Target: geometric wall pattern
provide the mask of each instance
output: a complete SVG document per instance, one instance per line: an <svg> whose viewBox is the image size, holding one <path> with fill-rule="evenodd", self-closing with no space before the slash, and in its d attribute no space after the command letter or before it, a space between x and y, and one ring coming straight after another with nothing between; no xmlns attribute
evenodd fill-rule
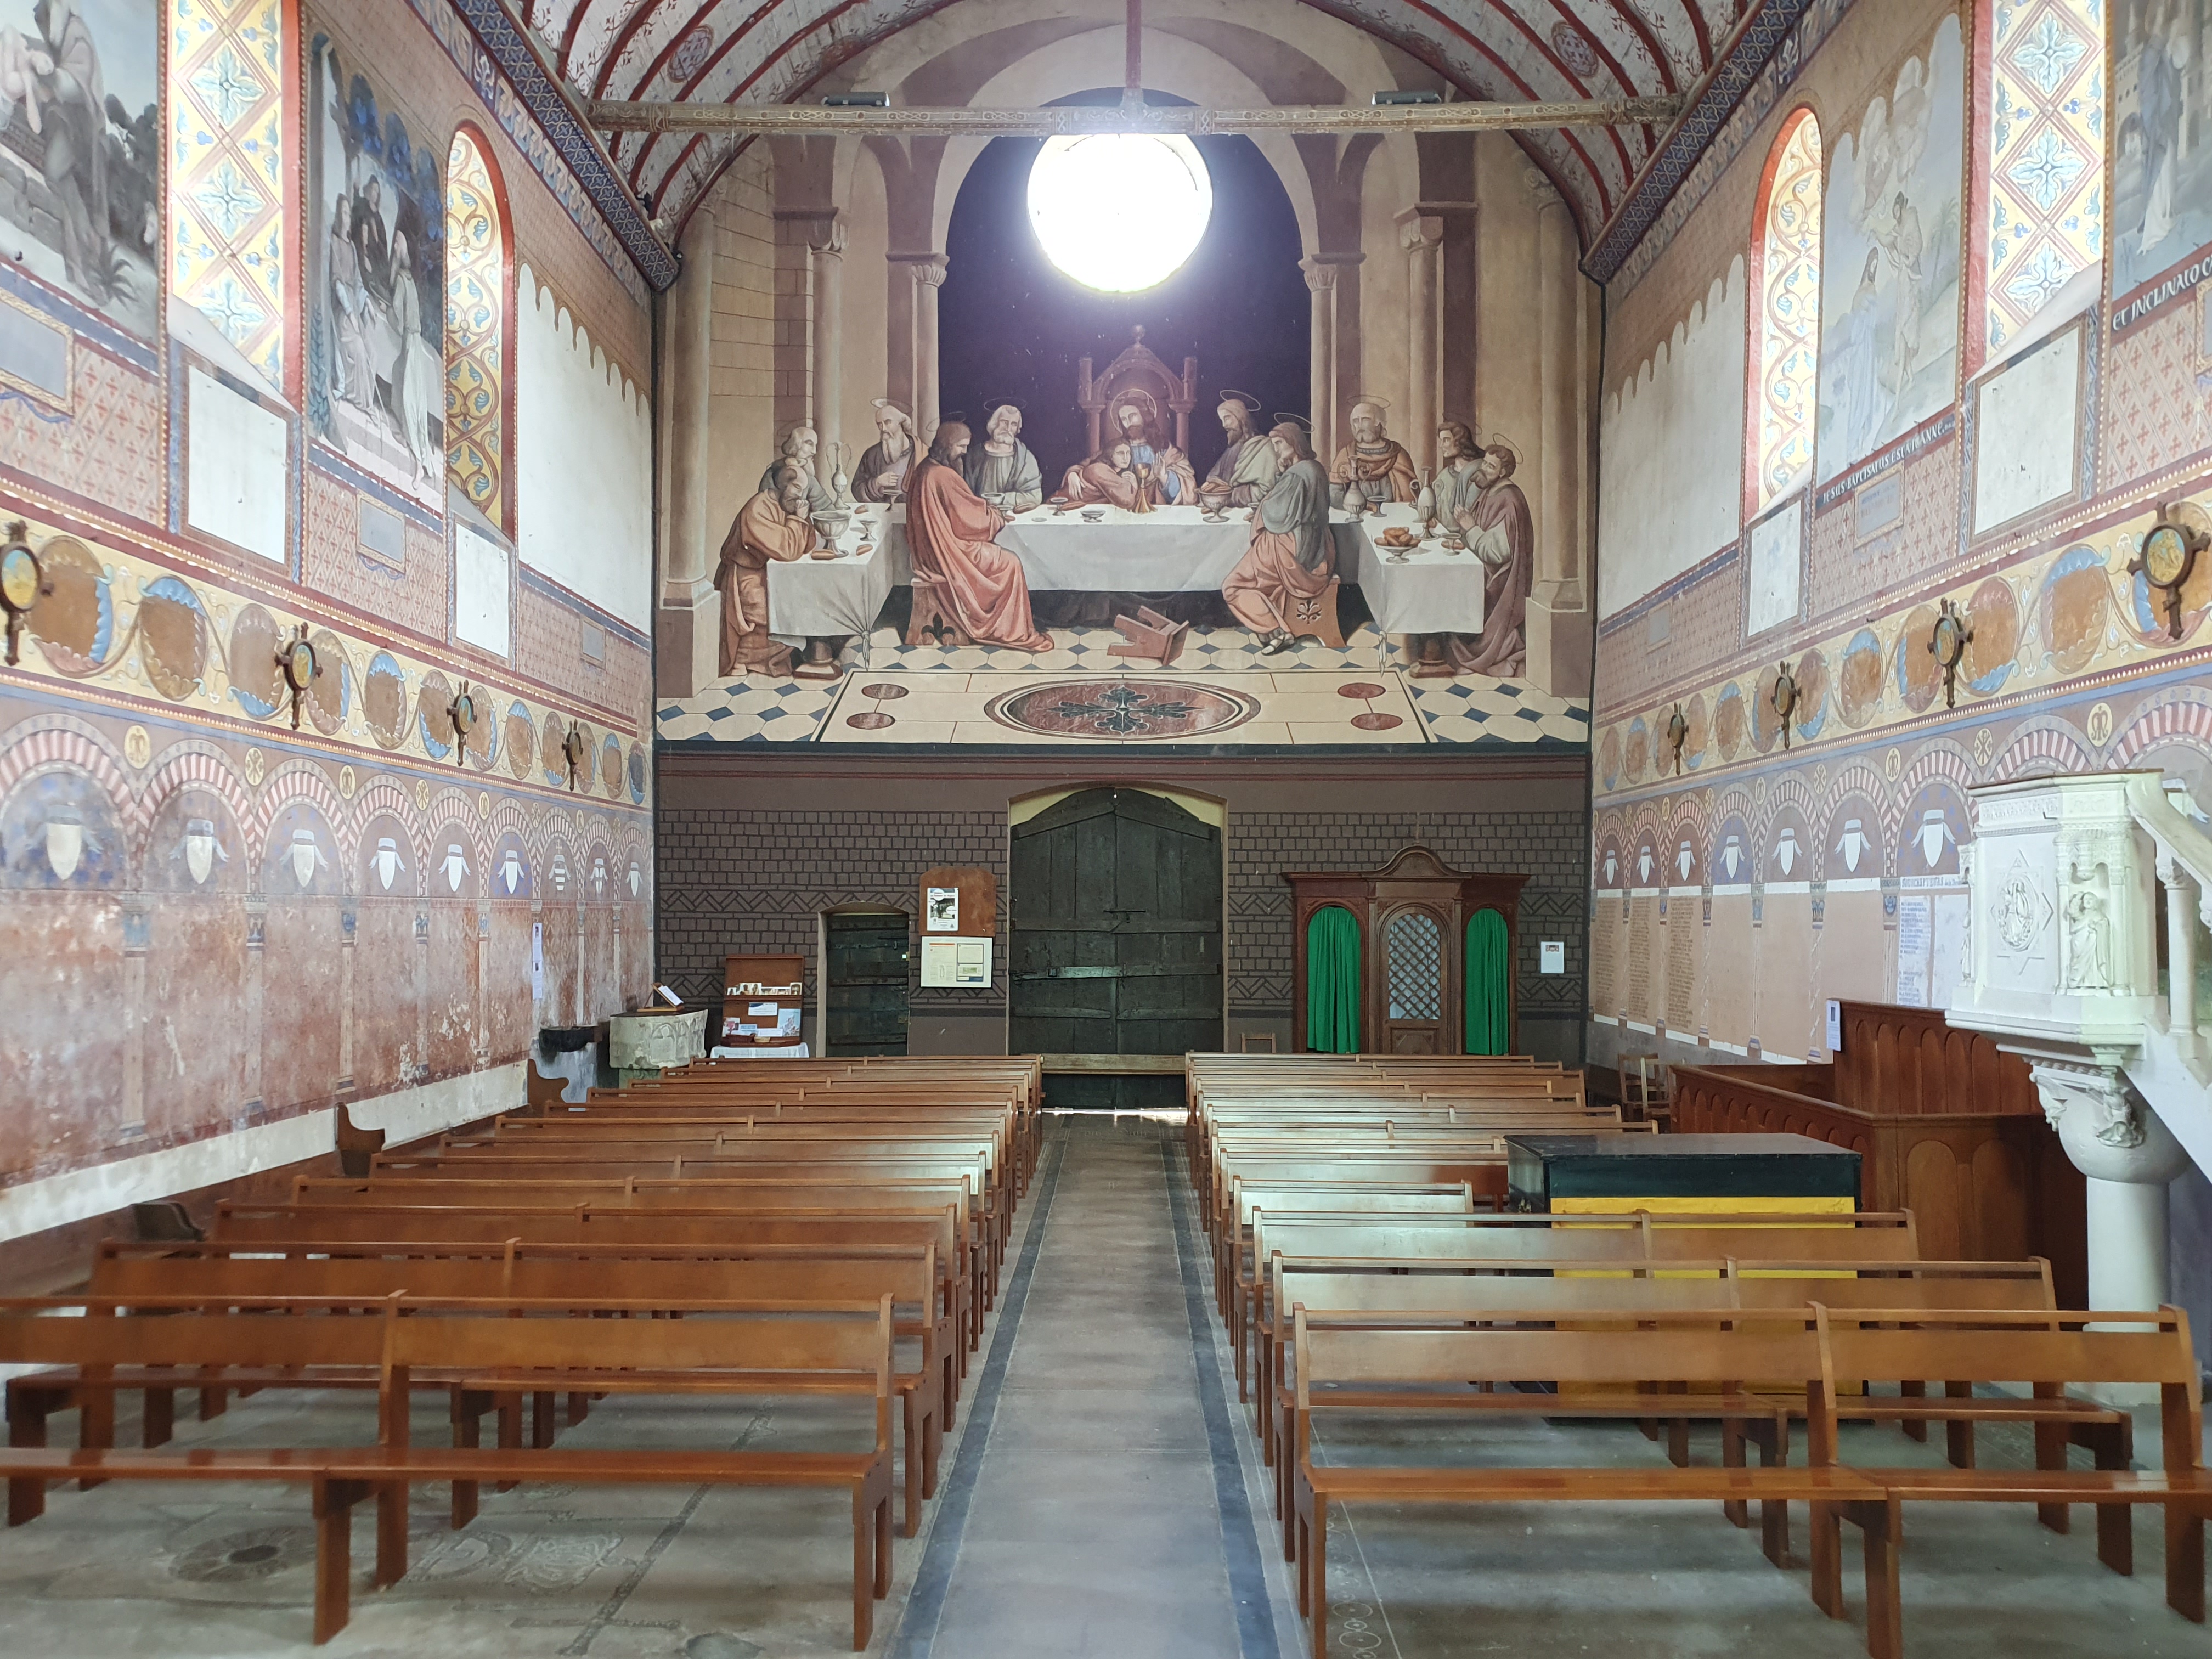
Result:
<svg viewBox="0 0 2212 1659"><path fill-rule="evenodd" d="M204 313L276 388L283 386L286 238L283 207L288 180L283 152L285 55L280 0L170 0L169 270L172 292Z"/></svg>
<svg viewBox="0 0 2212 1659"><path fill-rule="evenodd" d="M2103 257L2105 58L2101 0L2029 0L1992 7L1989 170L1987 347L1993 355L2022 330L2077 272L2098 264Z"/></svg>

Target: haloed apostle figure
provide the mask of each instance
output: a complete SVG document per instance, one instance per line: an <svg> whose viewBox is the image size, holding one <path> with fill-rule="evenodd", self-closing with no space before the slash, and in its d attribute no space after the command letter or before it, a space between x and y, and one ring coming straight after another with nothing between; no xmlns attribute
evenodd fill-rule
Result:
<svg viewBox="0 0 2212 1659"><path fill-rule="evenodd" d="M916 459L910 415L901 405L885 398L873 402L878 441L862 453L852 485L854 495L861 501L878 503L895 501L902 491L909 471Z"/></svg>
<svg viewBox="0 0 2212 1659"><path fill-rule="evenodd" d="M1025 575L1018 559L993 539L1007 521L1006 515L988 504L969 486L963 470L972 434L962 422L945 422L934 433L927 456L909 476L907 486L907 534L914 571L942 585L946 605L974 642L1041 653L1053 648L1051 637L1034 625Z"/></svg>
<svg viewBox="0 0 2212 1659"><path fill-rule="evenodd" d="M1218 413L1226 440L1225 447L1199 489L1202 500L1235 507L1251 507L1264 497L1279 476L1279 467L1270 435L1256 429L1254 422L1260 404L1240 392L1223 391Z"/></svg>
<svg viewBox="0 0 2212 1659"><path fill-rule="evenodd" d="M1370 397L1353 404L1349 416L1354 441L1340 448L1329 473L1332 504L1342 506L1348 486L1356 480L1366 500L1410 503L1418 495L1418 480L1411 457L1401 445L1388 437L1383 419L1386 403Z"/></svg>
<svg viewBox="0 0 2212 1659"><path fill-rule="evenodd" d="M1334 574L1334 545L1329 526L1330 477L1313 455L1304 430L1293 422L1283 422L1268 434L1279 475L1255 508L1249 550L1224 583L1223 598L1239 623L1264 635L1263 654L1276 654L1292 648L1297 638L1291 627L1296 599L1314 599L1326 591Z"/></svg>
<svg viewBox="0 0 2212 1659"><path fill-rule="evenodd" d="M1084 467L1096 463L1110 464L1113 445L1125 441L1129 444L1133 464L1148 483L1154 505L1190 505L1197 502L1198 493L1193 465L1181 449L1167 442L1158 416L1157 406L1147 393L1134 390L1115 399L1112 433L1099 453L1070 472L1070 480Z"/></svg>
<svg viewBox="0 0 2212 1659"><path fill-rule="evenodd" d="M720 672L722 676L757 673L781 676L790 673L790 653L769 636L766 569L770 562L802 559L815 545L816 535L808 516L808 474L796 459L785 459L772 469L767 484L742 507L721 548L714 584L722 597Z"/></svg>
<svg viewBox="0 0 2212 1659"><path fill-rule="evenodd" d="M1462 672L1504 678L1519 677L1526 672L1525 610L1533 579L1534 543L1532 515L1522 490L1510 480L1518 461L1512 448L1495 441L1481 453L1475 476L1480 489L1473 502L1460 506L1450 517L1484 568L1484 629L1474 641L1448 635L1446 644L1450 660Z"/></svg>
<svg viewBox="0 0 2212 1659"><path fill-rule="evenodd" d="M1125 439L1112 443L1103 457L1089 459L1069 470L1064 482L1064 491L1071 504L1105 504L1139 513L1149 512L1158 501L1158 485L1134 461L1132 445Z"/></svg>
<svg viewBox="0 0 2212 1659"><path fill-rule="evenodd" d="M819 437L811 424L802 423L793 428L782 440L778 458L763 473L758 488L761 492L773 495L778 492L778 475L786 461L798 462L807 487L807 510L809 514L832 510L835 502L829 490L816 476L815 461L818 449Z"/></svg>
<svg viewBox="0 0 2212 1659"><path fill-rule="evenodd" d="M1462 421L1446 421L1437 432L1438 469L1431 486L1435 501L1437 522L1447 526L1458 526L1460 511L1472 508L1482 489L1478 478L1485 456L1469 426Z"/></svg>
<svg viewBox="0 0 2212 1659"><path fill-rule="evenodd" d="M971 489L994 507L1011 515L1036 508L1043 500L1042 476L1038 460L1020 439L1024 419L1020 408L1010 402L1000 400L991 404L983 444L971 447L963 463L963 474Z"/></svg>

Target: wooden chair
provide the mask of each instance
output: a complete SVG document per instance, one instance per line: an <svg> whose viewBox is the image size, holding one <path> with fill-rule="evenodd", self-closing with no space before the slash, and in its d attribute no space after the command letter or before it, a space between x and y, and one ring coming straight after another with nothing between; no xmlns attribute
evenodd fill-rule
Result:
<svg viewBox="0 0 2212 1659"><path fill-rule="evenodd" d="M1339 618L1339 600L1341 586L1340 579L1333 575L1322 592L1310 597L1291 595L1290 617L1284 618L1289 631L1294 637L1315 636L1323 646L1341 649L1345 642Z"/></svg>
<svg viewBox="0 0 2212 1659"><path fill-rule="evenodd" d="M1633 1114L1633 1120L1665 1126L1671 1121L1671 1068L1655 1051L1623 1054L1618 1059L1618 1079L1624 1117Z"/></svg>
<svg viewBox="0 0 2212 1659"><path fill-rule="evenodd" d="M909 647L933 645L951 648L963 647L973 644L972 638L963 629L943 579L915 570L912 577L912 606L903 643Z"/></svg>

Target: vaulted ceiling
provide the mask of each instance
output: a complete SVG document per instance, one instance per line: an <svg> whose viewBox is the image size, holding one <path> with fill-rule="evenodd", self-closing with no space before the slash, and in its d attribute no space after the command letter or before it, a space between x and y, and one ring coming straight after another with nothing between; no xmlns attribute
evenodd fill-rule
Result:
<svg viewBox="0 0 2212 1659"><path fill-rule="evenodd" d="M590 99L779 103L801 100L848 61L958 0L510 0L535 33L553 69L578 93ZM1496 100L1577 100L1687 93L1703 81L1735 25L1747 0L1297 0L1393 47L1468 98ZM1522 133L1523 147L1572 204L1586 240L1610 220L1663 135L1650 125ZM725 135L624 133L611 146L624 180L680 222L737 143ZM1045 0L1033 12L1039 23L1065 15L1063 9ZM990 27L1004 27L1016 4L994 8Z"/></svg>

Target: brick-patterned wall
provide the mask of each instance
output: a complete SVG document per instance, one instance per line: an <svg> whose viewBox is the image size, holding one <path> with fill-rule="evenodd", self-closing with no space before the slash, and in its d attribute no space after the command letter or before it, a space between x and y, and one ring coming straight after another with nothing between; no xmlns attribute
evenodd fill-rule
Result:
<svg viewBox="0 0 2212 1659"><path fill-rule="evenodd" d="M880 904L913 912L921 872L940 864L990 868L1001 880L1000 931L991 991L914 990L914 1006L983 1014L1004 1008L1008 822L1005 809L961 811L720 809L672 803L664 796L658 815L659 977L688 997L719 996L723 957L739 951L805 954L813 995L818 914L839 904ZM1528 873L1521 908L1519 986L1525 1048L1542 1044L1547 1027L1565 1034L1583 1018L1587 899L1588 819L1577 811L1306 812L1237 810L1231 803L1225 840L1227 1017L1232 1026L1289 1030L1293 945L1287 870L1373 869L1417 842L1461 869ZM1566 941L1567 972L1540 975L1537 942L1546 937Z"/></svg>

